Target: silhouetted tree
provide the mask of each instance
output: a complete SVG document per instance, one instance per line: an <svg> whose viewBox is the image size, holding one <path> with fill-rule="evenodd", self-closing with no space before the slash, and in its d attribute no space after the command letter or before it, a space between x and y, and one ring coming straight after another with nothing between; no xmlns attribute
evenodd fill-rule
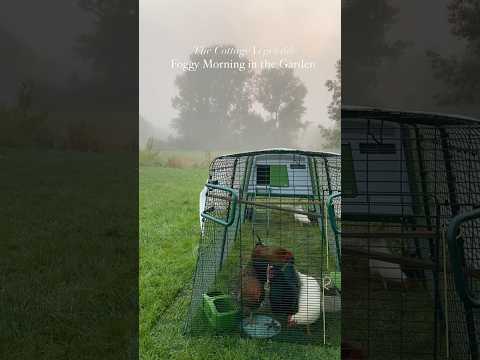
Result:
<svg viewBox="0 0 480 360"><path fill-rule="evenodd" d="M18 91L19 82L28 79L32 79L35 73L46 69L40 69L38 56L26 43L6 29L3 24L0 24L0 54L0 76L1 80L0 85L1 91L0 102L4 105L8 104L13 105L14 100L18 100L18 95L14 92Z"/></svg>
<svg viewBox="0 0 480 360"><path fill-rule="evenodd" d="M398 57L408 44L401 41L387 41L386 34L391 26L395 23L398 10L389 4L389 0L373 0L369 1L357 0L342 0L342 51L343 97L344 103L358 105L363 105L371 102L370 92L376 83L376 73L382 62Z"/></svg>
<svg viewBox="0 0 480 360"><path fill-rule="evenodd" d="M329 149L335 149L340 147L340 140L341 128L340 124L341 114L341 62L339 59L336 64L336 78L333 80L328 80L325 84L330 93L331 91L332 99L328 107L329 118L333 121L333 127L326 127L319 125L320 130L322 137L323 146Z"/></svg>
<svg viewBox="0 0 480 360"><path fill-rule="evenodd" d="M447 105L454 104L478 104L480 100L480 28L479 24L480 14L480 0L451 0L448 6L449 16L449 21L451 25L451 32L457 37L466 41L466 50L462 58L456 56L444 57L437 53L432 51L426 52L431 60L432 67L436 78L442 81L446 86L442 92L435 96L439 104Z"/></svg>
<svg viewBox="0 0 480 360"><path fill-rule="evenodd" d="M267 121L271 125L270 130L277 145L284 146L288 146L292 144L299 130L306 127L307 123L301 120L306 109L304 105L304 99L307 93L307 89L300 79L294 75L293 69L287 68L276 68L272 69L265 69L258 75L256 83L256 99L271 116Z"/></svg>
<svg viewBox="0 0 480 360"><path fill-rule="evenodd" d="M230 68L213 68L204 66L210 62L218 64L224 63L239 64L248 64L248 59L235 52L235 47L230 45L208 47L207 53L191 53L190 58L190 63L199 63L199 68L195 71L187 71L177 77L175 83L179 94L172 99L172 105L178 112L178 116L172 121L172 125L178 133L182 141L191 147L199 149L224 148L235 146L243 119L249 114L252 104L252 81L253 73L250 69Z"/></svg>
<svg viewBox="0 0 480 360"><path fill-rule="evenodd" d="M136 97L138 93L138 1L134 0L78 0L79 6L95 18L94 22L95 26L92 33L81 35L78 40L77 49L80 56L91 62L97 78L99 87L106 86L109 92L131 93ZM135 84L136 88L126 88Z"/></svg>
<svg viewBox="0 0 480 360"><path fill-rule="evenodd" d="M23 115L24 116L26 116L29 111L31 110L32 104L33 82L33 81L29 80L31 81L25 81L21 82L17 97L17 106Z"/></svg>

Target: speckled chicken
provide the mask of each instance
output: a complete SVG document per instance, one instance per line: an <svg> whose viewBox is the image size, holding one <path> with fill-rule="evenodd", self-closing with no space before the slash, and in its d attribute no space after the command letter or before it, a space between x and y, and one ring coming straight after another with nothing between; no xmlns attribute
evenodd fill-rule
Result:
<svg viewBox="0 0 480 360"><path fill-rule="evenodd" d="M269 273L270 290L269 297L271 310L273 314L280 318L287 317L298 312L300 283L298 275L292 262L289 262L281 264L275 264L271 266Z"/></svg>

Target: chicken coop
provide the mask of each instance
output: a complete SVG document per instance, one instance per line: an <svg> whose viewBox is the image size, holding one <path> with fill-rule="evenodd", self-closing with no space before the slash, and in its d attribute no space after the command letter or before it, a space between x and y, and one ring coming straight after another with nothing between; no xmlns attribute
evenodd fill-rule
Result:
<svg viewBox="0 0 480 360"><path fill-rule="evenodd" d="M341 283L337 255L339 250L327 216L327 199L340 190L340 154L283 149L272 149L220 156L211 163L207 182L200 196L200 219L201 232L190 307L185 326L186 333L193 335L220 334L292 342L340 345L340 299Z"/></svg>
<svg viewBox="0 0 480 360"><path fill-rule="evenodd" d="M358 344L369 359L478 359L480 334L480 238L479 234L480 202L480 124L477 120L458 116L355 107L343 107L342 112L342 226L341 230L343 290L342 295L342 340Z"/></svg>

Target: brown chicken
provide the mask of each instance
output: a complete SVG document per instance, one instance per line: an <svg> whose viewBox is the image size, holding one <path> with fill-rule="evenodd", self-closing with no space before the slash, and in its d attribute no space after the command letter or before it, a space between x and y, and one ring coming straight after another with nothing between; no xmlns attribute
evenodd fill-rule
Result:
<svg viewBox="0 0 480 360"><path fill-rule="evenodd" d="M294 257L292 252L284 248L277 246L267 246L262 244L257 243L257 244L253 250L252 254L252 258L255 262L255 259L262 259L266 260L271 263L278 263L293 262Z"/></svg>
<svg viewBox="0 0 480 360"><path fill-rule="evenodd" d="M283 248L276 246L264 246L259 237L258 241L252 252L251 259L242 272L241 289L241 301L244 313L249 314L251 324L253 320L254 313L261 305L265 297L265 285L268 275L269 265L291 262L293 265L293 254L289 251Z"/></svg>
<svg viewBox="0 0 480 360"><path fill-rule="evenodd" d="M244 313L247 313L250 317L250 322L253 323L253 319L254 311L258 309L261 305L265 297L264 282L263 283L257 278L255 270L251 262L243 269L242 274L241 280L242 284L241 289L241 297L240 301L243 308Z"/></svg>
<svg viewBox="0 0 480 360"><path fill-rule="evenodd" d="M266 246L259 242L255 247L252 252L252 262L258 279L264 284L267 280L267 273L268 265L276 265L288 263L294 264L294 258L293 253L286 249L278 246Z"/></svg>

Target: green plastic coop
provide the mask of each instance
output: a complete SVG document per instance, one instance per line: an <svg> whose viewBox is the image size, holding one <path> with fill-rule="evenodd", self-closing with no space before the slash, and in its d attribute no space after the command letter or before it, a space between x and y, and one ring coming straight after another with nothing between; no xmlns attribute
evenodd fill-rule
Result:
<svg viewBox="0 0 480 360"><path fill-rule="evenodd" d="M200 201L201 231L196 268L194 275L191 302L185 325L185 333L196 336L221 335L239 336L305 343L332 344L340 345L340 293L339 242L330 226L327 214L327 202L330 196L340 192L340 154L289 149L270 149L225 155L217 158L211 163L208 179ZM272 255L267 266L274 274L270 283L268 272L264 279L255 264L253 253L260 242L269 251L281 249L293 254L293 259L281 266ZM318 294L322 312L318 313L317 301L305 302L305 294ZM253 280L244 275L250 266L255 269ZM293 323L288 319L303 315L306 320ZM257 291L248 296L249 285ZM220 308L215 306L215 299L221 299ZM294 269L289 273L285 272L288 267ZM244 286L246 279L252 282ZM254 299L255 307L250 305ZM278 275L274 270L279 269Z"/></svg>

